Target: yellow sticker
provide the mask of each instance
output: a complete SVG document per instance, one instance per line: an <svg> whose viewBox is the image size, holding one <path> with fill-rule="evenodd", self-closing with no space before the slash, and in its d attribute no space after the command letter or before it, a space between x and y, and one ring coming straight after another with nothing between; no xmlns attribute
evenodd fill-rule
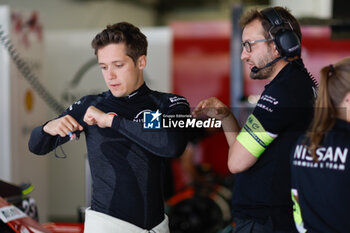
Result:
<svg viewBox="0 0 350 233"><path fill-rule="evenodd" d="M34 104L34 95L32 91L33 90L28 89L25 94L25 108L27 112L31 112L33 108Z"/></svg>

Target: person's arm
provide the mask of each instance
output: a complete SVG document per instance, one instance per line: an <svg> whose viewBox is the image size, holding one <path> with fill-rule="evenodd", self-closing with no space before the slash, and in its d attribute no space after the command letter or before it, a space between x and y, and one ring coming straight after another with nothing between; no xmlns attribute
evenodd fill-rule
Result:
<svg viewBox="0 0 350 233"><path fill-rule="evenodd" d="M236 119L228 107L215 97L210 98L200 102L192 113L195 117L201 115L199 114L204 114L208 116L216 119L221 120L225 136L229 146L228 161L228 167L231 173L237 173L246 170L253 165L257 161L257 157L256 157L243 146L242 146L240 142L236 140L237 136L241 129Z"/></svg>
<svg viewBox="0 0 350 233"><path fill-rule="evenodd" d="M52 136L43 131L43 126L38 126L32 130L28 144L29 151L35 154L40 155L44 155L48 153L54 149L57 139L60 136Z"/></svg>
<svg viewBox="0 0 350 233"><path fill-rule="evenodd" d="M177 128L175 129L165 128L155 129L144 129L142 123L131 121L119 116L108 115L94 106L90 106L87 110L83 120L89 125L97 125L101 128L109 127L119 132L127 138L149 151L154 154L163 157L177 157L181 155L185 149L187 144L187 139L186 130ZM188 105L183 104L179 104L171 108L171 110L162 114L180 114L189 115L189 109Z"/></svg>
<svg viewBox="0 0 350 233"><path fill-rule="evenodd" d="M57 147L57 146L69 141L70 137L68 136L70 132L71 133L79 134L83 130L83 126L78 122L81 117L83 111L84 112L86 100L88 98L84 97L72 105L61 114L58 118L48 121L44 125L34 128L31 134L28 144L29 151L35 154L39 155L43 155L48 153Z"/></svg>
<svg viewBox="0 0 350 233"><path fill-rule="evenodd" d="M163 157L177 157L181 155L185 149L188 141L185 129L154 129L150 130L144 129L142 124L128 120L124 118L119 117L115 117L113 121L112 128L117 130L121 133L126 137L133 141L154 154Z"/></svg>
<svg viewBox="0 0 350 233"><path fill-rule="evenodd" d="M247 170L257 162L259 158L272 142L277 138L280 133L285 131L287 127L295 121L294 117L296 109L292 98L289 97L295 94L290 92L286 85L276 84L263 92L253 112L248 118L241 130L237 122L229 108L216 98L210 98L201 102L199 107L195 111L199 113L203 113L211 117L222 120L223 129L231 132L224 132L229 143L228 166L229 170L233 173L237 173Z"/></svg>
<svg viewBox="0 0 350 233"><path fill-rule="evenodd" d="M241 128L238 123L236 119L228 107L215 97L211 97L200 102L193 111L192 114L194 117L198 117L202 114L222 121L222 127L228 143L228 145L232 145L235 140L236 137Z"/></svg>
<svg viewBox="0 0 350 233"><path fill-rule="evenodd" d="M50 121L41 126L36 127L32 132L28 143L29 149L33 154L43 155L53 150L55 147L68 141L69 139L68 134L74 132L83 130L83 128L71 115L66 115ZM57 143L59 137L63 138Z"/></svg>
<svg viewBox="0 0 350 233"><path fill-rule="evenodd" d="M300 186L301 176L302 178L303 173L300 173L300 167L295 164L297 160L294 156L299 149L304 149L309 144L306 136L304 134L302 137L301 135L291 151L290 156L290 162L291 184L291 198L293 202L293 212L294 222L296 227L299 232L307 232L305 228L304 227L304 223L301 211L299 196L298 190Z"/></svg>

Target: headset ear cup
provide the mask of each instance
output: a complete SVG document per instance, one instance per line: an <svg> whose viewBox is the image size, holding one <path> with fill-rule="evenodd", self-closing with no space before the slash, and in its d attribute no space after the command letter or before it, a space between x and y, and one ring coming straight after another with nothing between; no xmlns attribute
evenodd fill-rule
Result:
<svg viewBox="0 0 350 233"><path fill-rule="evenodd" d="M279 52L280 56L283 56L282 53L280 45L278 38L278 34L276 34L273 41L278 52Z"/></svg>
<svg viewBox="0 0 350 233"><path fill-rule="evenodd" d="M298 37L294 31L282 29L283 30L278 31L275 36L275 42L278 49L281 55L290 58L298 56L300 56L301 52L301 46L300 41Z"/></svg>
<svg viewBox="0 0 350 233"><path fill-rule="evenodd" d="M284 48L282 44L283 42L282 43L283 39L282 41L281 38L283 35L282 31L281 30L276 33L275 34L274 43L275 41L276 47L281 56L285 56L285 52Z"/></svg>

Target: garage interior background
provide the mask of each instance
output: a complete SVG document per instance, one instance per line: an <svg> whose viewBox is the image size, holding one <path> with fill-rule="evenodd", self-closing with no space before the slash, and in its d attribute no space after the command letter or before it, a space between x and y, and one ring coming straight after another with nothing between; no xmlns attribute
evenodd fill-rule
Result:
<svg viewBox="0 0 350 233"><path fill-rule="evenodd" d="M349 25L349 19L344 11L349 8L349 1L315 0L308 1L298 0L291 1L285 0L170 0L38 0L0 0L0 5L7 5L11 12L21 12L27 16L37 11L38 23L42 29L42 41L34 48L35 52L24 48L20 49L25 58L37 65L37 73L46 88L62 106L68 107L75 96L80 96L92 90L96 91L105 89L102 79L95 80L97 76L101 76L97 67L85 70L85 77L96 77L92 79L85 78L79 85L73 82L78 80L77 74L80 68L88 64L94 56L90 44L92 37L108 24L120 21L127 21L143 28L150 41L147 76L151 87L163 91L180 90L173 81L173 64L187 61L173 58L173 36L176 29L190 23L188 30L194 30L193 24L198 26L198 35L216 33L226 38L230 38L230 22L232 18L232 5L241 4L244 10L254 7L264 7L270 5L286 5L303 24L314 25L328 25L337 23ZM7 115L0 118L0 127L7 126L0 136L0 179L15 184L30 182L36 187L32 194L36 200L39 208L40 222L55 221L77 221L77 208L86 205L87 199L86 178L85 173L86 153L83 140L68 144L64 148L69 157L63 160L56 159L52 153L45 157L36 157L27 150L26 144L31 128L56 116L56 112L49 108L35 92L33 96L33 112L23 109L24 101L21 95L27 95L31 87L22 80L1 85L2 96L7 93L12 98L2 98L1 109L5 106L9 111ZM0 72L3 78L6 58L0 58ZM218 60L229 66L229 56L225 55ZM12 20L1 14L0 20L3 29L3 23ZM8 73L19 77L12 67ZM214 30L213 23L219 27L214 31L206 31L210 28ZM6 52L1 48L0 57L4 57ZM197 100L194 98L190 100L192 107Z"/></svg>

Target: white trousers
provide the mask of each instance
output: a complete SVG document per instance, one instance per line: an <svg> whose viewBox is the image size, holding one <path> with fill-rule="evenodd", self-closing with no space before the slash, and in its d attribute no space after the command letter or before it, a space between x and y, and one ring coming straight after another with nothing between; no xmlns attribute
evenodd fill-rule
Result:
<svg viewBox="0 0 350 233"><path fill-rule="evenodd" d="M89 207L85 212L84 233L124 233L170 233L168 222L169 224L168 218L166 215L163 221L152 229L150 230L143 229L135 225L130 223L108 215L92 210Z"/></svg>

